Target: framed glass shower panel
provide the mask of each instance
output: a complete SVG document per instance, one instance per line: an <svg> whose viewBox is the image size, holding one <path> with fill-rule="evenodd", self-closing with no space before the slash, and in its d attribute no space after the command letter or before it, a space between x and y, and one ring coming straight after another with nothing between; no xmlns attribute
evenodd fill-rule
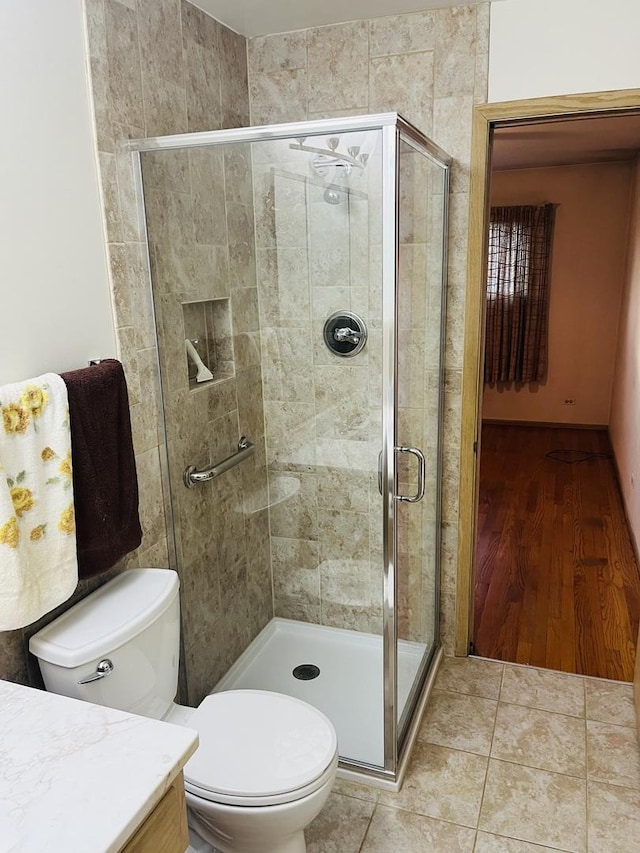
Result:
<svg viewBox="0 0 640 853"><path fill-rule="evenodd" d="M431 661L439 643L440 475L443 387L445 260L448 184L448 166L418 141L400 132L398 147L398 262L396 304L396 379L394 432L396 470L395 526L396 530L396 647L397 693L396 712L398 741L401 745L414 712Z"/></svg>

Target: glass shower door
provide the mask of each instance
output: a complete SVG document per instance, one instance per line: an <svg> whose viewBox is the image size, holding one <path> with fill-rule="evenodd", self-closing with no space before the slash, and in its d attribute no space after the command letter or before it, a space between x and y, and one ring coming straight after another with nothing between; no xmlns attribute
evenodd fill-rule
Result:
<svg viewBox="0 0 640 853"><path fill-rule="evenodd" d="M442 414L445 251L448 187L448 166L423 144L400 133L398 153L398 269L396 299L396 352L397 356L394 431L396 478L395 519L396 619L397 725L398 747L402 744L430 664L439 644L439 612L440 467Z"/></svg>

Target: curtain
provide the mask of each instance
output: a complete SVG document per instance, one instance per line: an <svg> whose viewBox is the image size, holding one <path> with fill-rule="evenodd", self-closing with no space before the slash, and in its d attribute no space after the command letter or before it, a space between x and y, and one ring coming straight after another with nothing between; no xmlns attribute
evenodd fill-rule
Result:
<svg viewBox="0 0 640 853"><path fill-rule="evenodd" d="M547 351L550 254L555 209L553 203L540 206L508 206L491 208L490 223L486 299L486 333L484 379L490 385L500 382L530 383L544 381L547 371Z"/></svg>

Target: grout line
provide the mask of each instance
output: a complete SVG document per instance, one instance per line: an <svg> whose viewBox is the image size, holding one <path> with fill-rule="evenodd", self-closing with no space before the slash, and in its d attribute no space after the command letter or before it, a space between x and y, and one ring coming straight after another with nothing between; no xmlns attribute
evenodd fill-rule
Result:
<svg viewBox="0 0 640 853"><path fill-rule="evenodd" d="M556 851L559 853L576 853L566 848L561 848L548 845L549 844L543 845L537 842L525 841L525 840L512 835L506 835L503 833L499 833L488 830L478 830L477 834L480 832L484 832L500 839L512 840L521 843L534 845L540 847L540 849ZM477 843L477 837L476 839L476 845Z"/></svg>
<svg viewBox="0 0 640 853"><path fill-rule="evenodd" d="M358 848L358 853L362 853L365 845L374 816L378 807L378 802L376 801L370 817L363 837L361 843Z"/></svg>
<svg viewBox="0 0 640 853"><path fill-rule="evenodd" d="M437 816L423 812L413 810L405 806L394 805L386 802L377 802L374 811L374 815L379 805L382 809L389 809L393 811L406 813L438 823L442 823L451 826L477 832L477 827L467 824L458 822L441 816ZM435 852L440 853L440 851Z"/></svg>
<svg viewBox="0 0 640 853"><path fill-rule="evenodd" d="M577 775L573 774L530 765L510 759L489 756L490 760L523 768L530 770L537 771L550 774L555 776L559 776L585 782L587 781L584 775ZM604 783L608 785L612 783Z"/></svg>
<svg viewBox="0 0 640 853"><path fill-rule="evenodd" d="M584 733L585 763L585 843L586 851L589 851L589 775L590 777L589 766L588 739L588 728L586 692L586 681L583 685L585 706Z"/></svg>
<svg viewBox="0 0 640 853"><path fill-rule="evenodd" d="M553 710L546 708L542 708L536 705L532 705L520 702L514 701L499 700L501 704L517 707L521 707L540 712L541 713L546 713L565 717L576 720L585 720L586 718L582 715L571 714L563 711Z"/></svg>
<svg viewBox="0 0 640 853"><path fill-rule="evenodd" d="M491 741L489 747L489 753L487 757L487 763L482 791L476 824L476 831L479 827L486 792L488 775L489 773L492 756L493 745L497 721L497 717L500 703L500 698L504 676L504 667L503 665L501 676L500 687L497 700L491 737ZM477 839L477 831L476 833L476 841Z"/></svg>

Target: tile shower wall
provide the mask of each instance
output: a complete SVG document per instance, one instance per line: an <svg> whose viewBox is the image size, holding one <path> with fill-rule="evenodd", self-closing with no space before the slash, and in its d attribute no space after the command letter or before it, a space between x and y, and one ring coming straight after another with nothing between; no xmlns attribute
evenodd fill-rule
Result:
<svg viewBox="0 0 640 853"><path fill-rule="evenodd" d="M447 312L444 433L441 619L445 650L453 652L461 393L471 121L473 104L486 100L488 55L489 3L483 3L255 38L248 41L251 124L259 124L390 110L397 110L453 156L449 244L449 280ZM291 550L297 548L302 565L317 565L317 547L307 532L328 515L323 511L314 513L301 506L296 515L306 534L288 541L285 566L291 565ZM296 602L297 610L304 618L315 618L313 598L305 591L299 592L300 578L294 576L289 583L283 570L281 587L275 598L284 609ZM314 475L311 474L305 488L313 505ZM274 581L278 575L274 564Z"/></svg>
<svg viewBox="0 0 640 853"><path fill-rule="evenodd" d="M241 254L239 226L247 220L247 199L239 197L245 165L241 154L223 161L220 153L195 152L189 159L170 154L147 164L148 207L161 329L167 330L167 352L176 344L175 363L164 360L173 493L177 520L184 621L184 641L189 700L197 703L271 614L271 588L262 545L264 518L246 518L238 482L249 473L232 472L204 496L202 491L187 492L176 476L186 465L203 463L208 447L212 456L228 456L243 430L260 444L261 394L250 353L256 351L250 319L236 330L237 376L208 388L188 392L182 309L175 311L178 301L228 297L239 318L255 296L251 258L244 258L243 282L229 276L229 258ZM249 124L245 40L187 2L173 0L86 0L89 47L100 171L118 340L131 396L134 437L142 503L144 539L140 553L133 555L127 565L168 565L166 517L168 496L162 492L160 444L162 437L153 317L145 264L143 236L130 159L122 144L127 138L216 129ZM258 408L242 405L250 397ZM169 235L175 246L166 249Z"/></svg>
<svg viewBox="0 0 640 853"><path fill-rule="evenodd" d="M272 616L266 470L256 282L250 149L248 145L174 152L146 152L141 156L167 435L169 470L182 589L184 641L191 701L199 702ZM255 455L213 482L186 489L182 478L186 466L208 467L234 454L243 433L256 445ZM200 383L190 381L184 338L202 339L210 335L204 354L214 379Z"/></svg>
<svg viewBox="0 0 640 853"><path fill-rule="evenodd" d="M254 145L256 233L268 463L269 467L271 552L276 615L343 628L377 632L381 630L381 583L382 575L380 498L377 491L377 463L381 434L380 387L381 314L380 305L380 143L376 152L371 155L364 170L354 169L347 183L334 175L335 204L325 200L326 184L311 165L313 152L296 149L296 141ZM343 361L328 350L323 341L323 324L328 315L339 310L350 310L366 318L369 329L368 345L356 357ZM367 134L372 147L378 132Z"/></svg>

